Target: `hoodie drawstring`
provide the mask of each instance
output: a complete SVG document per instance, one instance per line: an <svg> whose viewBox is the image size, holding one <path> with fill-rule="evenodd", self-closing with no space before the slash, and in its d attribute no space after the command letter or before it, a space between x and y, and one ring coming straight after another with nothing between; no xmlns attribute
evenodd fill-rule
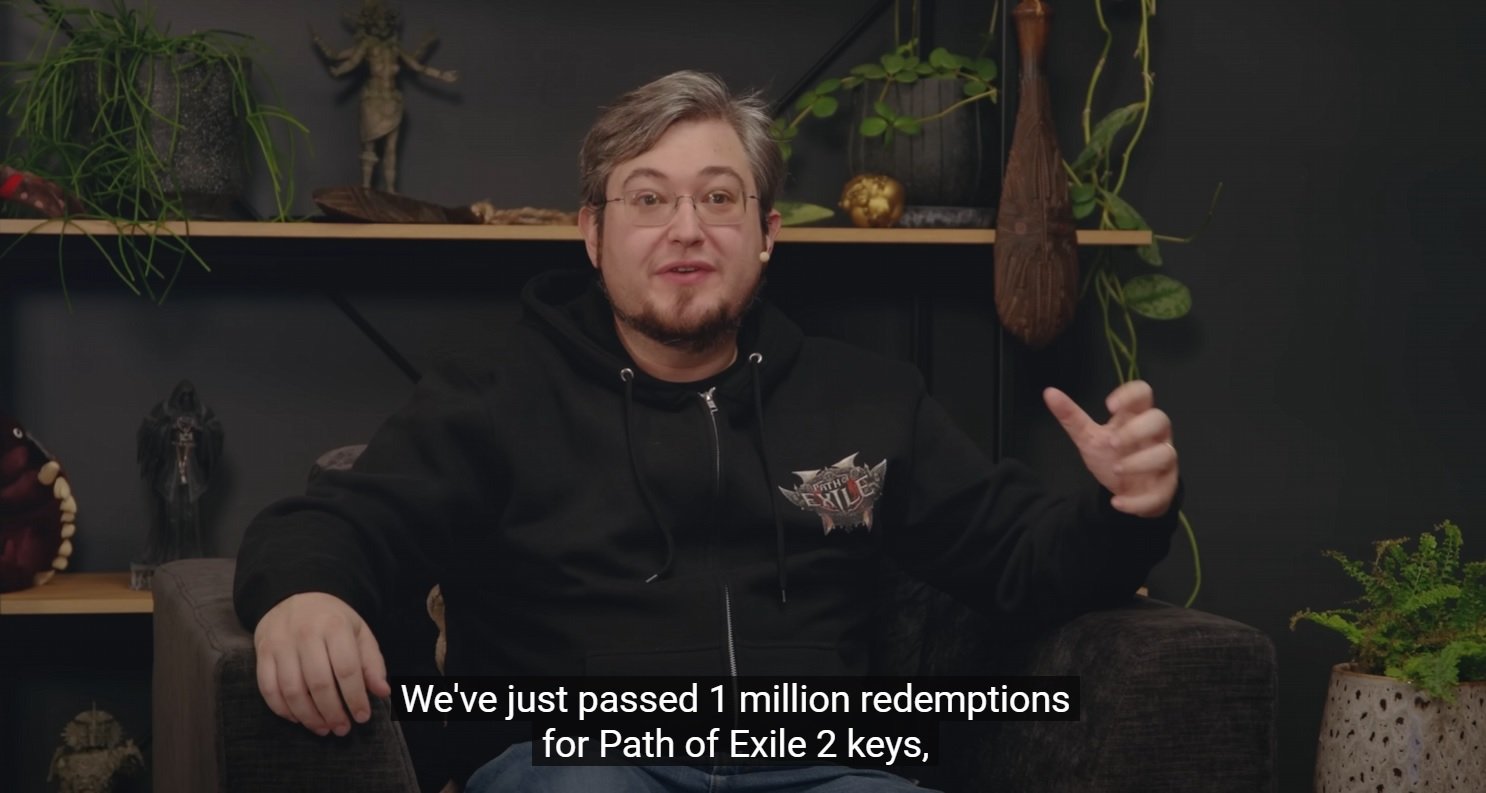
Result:
<svg viewBox="0 0 1486 793"><path fill-rule="evenodd" d="M669 573L674 561L674 539L670 530L661 519L655 505L655 499L644 478L638 460L635 442L635 413L632 408L634 371L628 367L620 370L619 375L624 385L624 411L626 439L630 462L635 481L643 501L664 538L666 550L664 563L659 570L646 579L646 583L651 583Z"/></svg>
<svg viewBox="0 0 1486 793"><path fill-rule="evenodd" d="M748 356L760 464L767 490L766 494L775 528L776 564L781 605L787 604L787 573L785 563L785 535L777 501L770 485L770 468L765 437L760 368L764 360L760 353L754 352ZM671 531L660 518L655 499L642 474L635 445L635 412L633 408L633 382L636 374L629 368L620 369L619 376L624 385L624 409L626 440L632 472L642 499L665 539L665 560L662 568L645 580L650 583L668 574L674 562L675 542Z"/></svg>
<svg viewBox="0 0 1486 793"><path fill-rule="evenodd" d="M764 359L760 353L754 352L748 356L750 367L759 457L765 482L766 492L775 528L776 540L776 564L781 605L787 604L787 573L785 563L784 531L778 508L777 499L772 489L764 426L764 415L762 401L760 368Z"/></svg>

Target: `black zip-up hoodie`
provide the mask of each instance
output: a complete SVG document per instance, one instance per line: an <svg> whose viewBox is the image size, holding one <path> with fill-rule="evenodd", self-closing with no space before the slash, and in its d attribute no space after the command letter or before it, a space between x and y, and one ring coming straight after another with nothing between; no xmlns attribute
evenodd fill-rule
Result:
<svg viewBox="0 0 1486 793"><path fill-rule="evenodd" d="M447 602L447 674L649 674L712 675L863 674L878 560L885 553L912 572L985 611L1060 615L1127 598L1168 548L1176 511L1151 521L1124 515L1108 506L1109 493L1092 484L1075 499L1051 496L1016 462L992 465L928 395L916 370L833 341L809 338L765 301L752 312L739 337L739 356L727 370L701 383L660 382L638 370L619 344L610 309L589 272L560 272L536 278L523 293L525 314L504 352L475 366L446 367L425 376L411 402L382 426L352 470L326 472L303 495L269 506L248 528L238 559L235 606L250 629L273 604L296 592L323 591L341 597L374 623L401 564L423 563L435 568Z"/></svg>

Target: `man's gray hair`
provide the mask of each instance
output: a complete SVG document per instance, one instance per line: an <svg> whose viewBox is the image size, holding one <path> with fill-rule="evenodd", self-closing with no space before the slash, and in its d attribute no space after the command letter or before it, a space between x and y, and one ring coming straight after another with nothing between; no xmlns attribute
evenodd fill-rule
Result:
<svg viewBox="0 0 1486 793"><path fill-rule="evenodd" d="M631 91L604 110L588 133L580 150L580 195L584 204L600 209L606 205L608 180L618 165L650 150L674 123L686 121L721 120L730 124L742 142L757 189L760 221L772 210L786 170L778 147L769 134L770 118L767 105L756 91L735 96L718 76L694 71L677 71Z"/></svg>

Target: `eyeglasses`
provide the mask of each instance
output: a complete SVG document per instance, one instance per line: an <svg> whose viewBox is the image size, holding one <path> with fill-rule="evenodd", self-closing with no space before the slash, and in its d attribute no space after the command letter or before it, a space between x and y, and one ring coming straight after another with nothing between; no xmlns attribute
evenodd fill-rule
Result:
<svg viewBox="0 0 1486 793"><path fill-rule="evenodd" d="M726 188L715 188L705 192L700 198L694 195L677 195L654 189L641 189L626 191L622 196L608 199L604 203L623 202L631 224L638 226L665 226L672 220L683 199L689 199L693 204L698 221L707 225L738 225L745 219L747 199L758 199L757 195L747 195L735 190Z"/></svg>

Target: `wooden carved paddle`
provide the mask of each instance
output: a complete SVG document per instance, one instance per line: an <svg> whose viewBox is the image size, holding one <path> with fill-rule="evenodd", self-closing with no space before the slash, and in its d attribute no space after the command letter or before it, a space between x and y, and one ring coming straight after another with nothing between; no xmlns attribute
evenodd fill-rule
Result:
<svg viewBox="0 0 1486 793"><path fill-rule="evenodd" d="M370 188L345 186L320 188L314 191L312 197L317 206L329 216L335 219L383 223L421 223L444 224L479 223L479 219L467 207L447 207L401 195Z"/></svg>
<svg viewBox="0 0 1486 793"><path fill-rule="evenodd" d="M994 259L995 302L1001 323L1011 333L1033 348L1041 348L1056 338L1073 320L1078 287L1077 241L1068 189L1052 118L1049 92L1044 66L1051 8L1047 0L1022 0L1014 11L1020 54L1020 99L998 214Z"/></svg>

